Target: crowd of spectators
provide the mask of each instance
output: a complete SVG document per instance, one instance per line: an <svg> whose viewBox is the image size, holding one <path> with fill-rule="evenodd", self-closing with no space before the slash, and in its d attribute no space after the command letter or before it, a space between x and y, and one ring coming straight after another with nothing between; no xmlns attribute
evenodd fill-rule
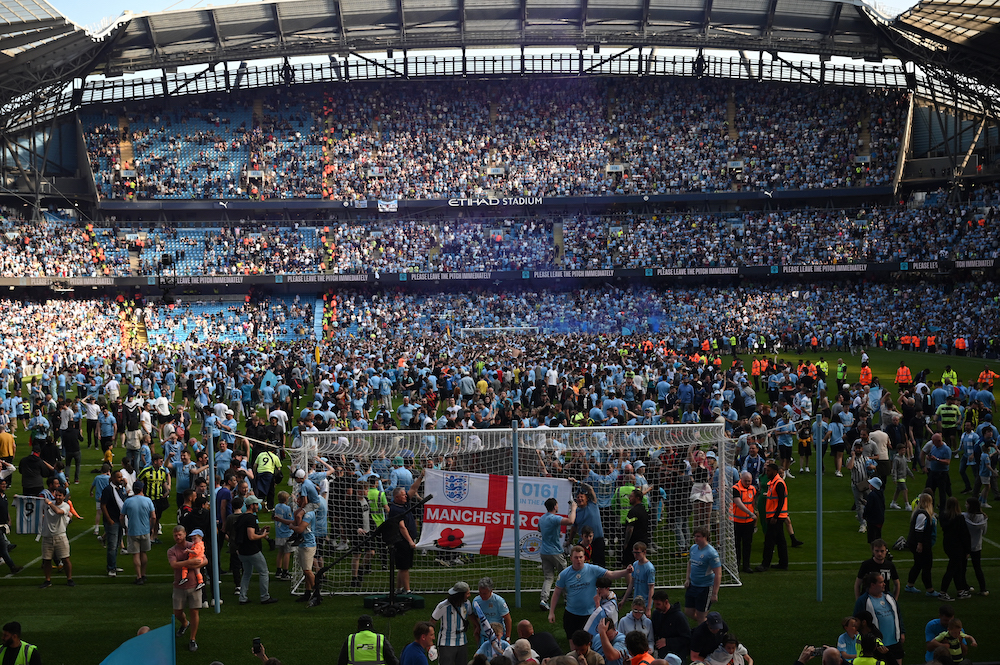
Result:
<svg viewBox="0 0 1000 665"><path fill-rule="evenodd" d="M61 278L107 276L124 276L129 274L128 246L108 229L98 229L54 213L44 213L39 221L27 221L20 212L2 208L0 212L0 277L46 277Z"/></svg>
<svg viewBox="0 0 1000 665"><path fill-rule="evenodd" d="M943 339L958 336L985 341L1000 335L995 318L982 313L995 310L993 283L956 283L922 282L873 283L846 281L803 284L747 284L740 286L680 286L667 289L638 286L621 289L610 286L572 290L467 290L460 292L409 293L401 291L368 292L344 290L334 292L335 308L329 298L325 318L326 330L331 337L356 336L389 339L445 333L457 334L461 328L535 327L546 333L657 334L669 340L671 348L698 347L705 338L719 339L727 349L732 339L741 348L786 346L806 344L813 335L818 337L820 348L841 349L875 343L882 335L935 334ZM903 327L898 312L909 313Z"/></svg>
<svg viewBox="0 0 1000 665"><path fill-rule="evenodd" d="M122 110L134 154L135 178L118 178L112 172L121 159L116 139L123 138L110 113L86 119L87 146L102 194L116 198L232 198L432 199L485 195L558 197L846 187L887 184L893 177L906 106L905 92L874 89L782 85L718 80L646 79L638 86L631 79L533 79L504 85L481 81L359 84L338 87L337 95L295 89L230 98L208 98L170 108L142 104ZM251 117L255 102L262 116Z"/></svg>
<svg viewBox="0 0 1000 665"><path fill-rule="evenodd" d="M167 305L160 302L151 302L141 313L151 345L222 343L253 343L260 339L279 341L299 340L313 337L313 311L311 302L303 302L297 295L294 299L268 298L237 302L213 302L199 301L178 303Z"/></svg>

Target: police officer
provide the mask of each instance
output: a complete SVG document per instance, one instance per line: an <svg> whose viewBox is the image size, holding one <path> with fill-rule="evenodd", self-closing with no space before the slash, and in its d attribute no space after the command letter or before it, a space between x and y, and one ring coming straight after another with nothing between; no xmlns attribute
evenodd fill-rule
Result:
<svg viewBox="0 0 1000 665"><path fill-rule="evenodd" d="M2 642L0 642L0 663L8 661L10 651L16 654L13 661L14 665L41 665L41 656L36 646L20 640L21 626L19 622L13 621L4 625L2 629Z"/></svg>
<svg viewBox="0 0 1000 665"><path fill-rule="evenodd" d="M358 620L357 626L358 632L349 636L343 644L338 661L338 665L398 665L398 661L394 654L391 643L381 634L374 632L372 616L366 615L361 615Z"/></svg>

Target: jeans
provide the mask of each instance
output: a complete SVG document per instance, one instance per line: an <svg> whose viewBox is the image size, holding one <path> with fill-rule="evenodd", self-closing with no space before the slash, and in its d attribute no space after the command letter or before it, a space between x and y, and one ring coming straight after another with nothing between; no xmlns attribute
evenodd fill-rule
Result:
<svg viewBox="0 0 1000 665"><path fill-rule="evenodd" d="M868 491L867 489L861 490L852 481L852 492L854 497L856 517L860 525L865 522L863 515Z"/></svg>
<svg viewBox="0 0 1000 665"><path fill-rule="evenodd" d="M106 566L108 572L115 571L117 567L117 557L120 550L122 533L121 526L119 523L110 523L104 522L106 554Z"/></svg>
<svg viewBox="0 0 1000 665"><path fill-rule="evenodd" d="M265 602L269 597L269 574L267 562L262 552L251 555L238 554L242 567L242 579L240 585L240 593L239 600L242 602L248 600L248 587L253 573L258 572L259 582L260 600Z"/></svg>
<svg viewBox="0 0 1000 665"><path fill-rule="evenodd" d="M566 560L564 555L560 554L551 555L541 554L541 561L544 578L541 594L541 602L549 603L552 585L556 576L566 568Z"/></svg>
<svg viewBox="0 0 1000 665"><path fill-rule="evenodd" d="M74 466L73 463L75 460L75 468L74 481L79 481L80 468L82 461L82 454L80 450L73 452L67 452L64 450L64 455L66 466L65 470L68 478L69 474L70 468Z"/></svg>

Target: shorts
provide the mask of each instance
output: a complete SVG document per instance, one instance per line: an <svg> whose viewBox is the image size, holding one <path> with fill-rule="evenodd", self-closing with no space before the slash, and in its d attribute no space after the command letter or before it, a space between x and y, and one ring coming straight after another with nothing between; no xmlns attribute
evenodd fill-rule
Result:
<svg viewBox="0 0 1000 665"><path fill-rule="evenodd" d="M778 450L780 459L785 460L785 459L790 460L792 457L792 446L787 446L779 445Z"/></svg>
<svg viewBox="0 0 1000 665"><path fill-rule="evenodd" d="M142 553L150 551L151 547L151 539L149 534L136 536L128 535L128 541L127 554L133 554Z"/></svg>
<svg viewBox="0 0 1000 665"><path fill-rule="evenodd" d="M293 551L294 547L288 544L288 538L276 538L275 543L276 549L279 554L289 554Z"/></svg>
<svg viewBox="0 0 1000 665"><path fill-rule="evenodd" d="M685 608L691 608L698 612L708 612L711 604L710 598L711 592L711 587L693 586L689 586L685 591Z"/></svg>
<svg viewBox="0 0 1000 665"><path fill-rule="evenodd" d="M175 416L172 414L163 415L157 414L157 419L160 424L165 424L171 422L175 419Z"/></svg>
<svg viewBox="0 0 1000 665"><path fill-rule="evenodd" d="M798 454L801 456L808 456L812 454L812 444L810 443L802 444L804 443L799 443L798 448Z"/></svg>
<svg viewBox="0 0 1000 665"><path fill-rule="evenodd" d="M317 549L314 545L313 547L297 547L297 561L300 567L304 571L311 571L315 555Z"/></svg>
<svg viewBox="0 0 1000 665"><path fill-rule="evenodd" d="M192 587L188 588L182 588L174 586L172 592L172 605L174 610L181 610L188 609L197 610L201 608L202 604L201 598L202 592Z"/></svg>
<svg viewBox="0 0 1000 665"><path fill-rule="evenodd" d="M404 540L399 542L394 546L393 555L396 569L402 571L409 570L413 567L415 549L409 547L408 543Z"/></svg>
<svg viewBox="0 0 1000 665"><path fill-rule="evenodd" d="M42 536L42 559L46 561L62 560L70 557L70 547L68 538L65 533L52 536Z"/></svg>
<svg viewBox="0 0 1000 665"><path fill-rule="evenodd" d="M834 454L841 453L845 452L845 445L842 441L841 443L833 444L830 445L830 452Z"/></svg>
<svg viewBox="0 0 1000 665"><path fill-rule="evenodd" d="M992 476L979 476L979 480L981 484L985 487L989 487L993 479Z"/></svg>

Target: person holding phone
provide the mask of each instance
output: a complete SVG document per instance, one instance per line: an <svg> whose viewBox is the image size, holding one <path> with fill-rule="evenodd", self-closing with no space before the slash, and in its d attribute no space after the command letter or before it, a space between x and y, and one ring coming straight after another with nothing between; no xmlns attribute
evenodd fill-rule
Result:
<svg viewBox="0 0 1000 665"><path fill-rule="evenodd" d="M282 665L281 661L275 657L268 657L265 650L264 646L261 642L260 638L254 638L252 644L252 653L265 665Z"/></svg>
<svg viewBox="0 0 1000 665"><path fill-rule="evenodd" d="M269 536L269 527L260 528L257 515L263 501L253 495L249 495L244 500L247 512L240 516L236 523L234 531L238 555L242 564L243 572L240 588L239 604L244 605L249 604L248 593L249 584L253 573L257 571L259 579L260 603L265 605L277 603L277 599L269 596L269 572L266 560L262 552L261 541Z"/></svg>

